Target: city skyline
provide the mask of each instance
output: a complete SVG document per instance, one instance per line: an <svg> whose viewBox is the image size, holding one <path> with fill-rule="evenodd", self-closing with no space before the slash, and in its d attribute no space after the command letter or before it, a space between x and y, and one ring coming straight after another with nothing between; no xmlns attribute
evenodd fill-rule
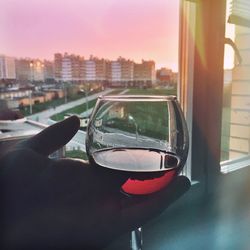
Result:
<svg viewBox="0 0 250 250"><path fill-rule="evenodd" d="M17 58L1 55L0 56L0 80L2 84L11 83L40 82L69 82L74 83L95 82L116 85L127 84L128 86L143 85L148 86L156 82L156 79L160 79L161 83L173 82L178 73L166 68L156 69L154 60L149 61L143 60L139 63L120 57L117 60L113 61L98 58L93 56L88 59L78 55L63 53L65 54L55 53L53 61L28 58Z"/></svg>
<svg viewBox="0 0 250 250"><path fill-rule="evenodd" d="M2 47L0 53L8 56L37 58L51 60L53 59L54 52L63 52L67 50L69 54L92 55L97 55L101 58L108 58L113 61L120 56L139 62L142 58L155 61L157 68L166 67L178 71L178 37L179 1L161 0L149 1L151 0L143 0L134 1L130 0L122 1L107 0L103 1L85 1L75 0L62 2L58 0L51 1L41 0L27 0L23 1L11 0L9 1L1 1L0 6L0 34L2 38Z"/></svg>
<svg viewBox="0 0 250 250"><path fill-rule="evenodd" d="M85 61L90 60L95 60L95 59L107 61L116 61L120 59L124 59L130 61L134 63L140 63L144 61L146 62L150 61L154 62L157 67L157 63L153 60L147 60L143 58L137 61L132 58L127 58L124 56L119 56L115 59L104 58L100 57L97 55L92 55L86 56L72 53L64 52L55 52L57 53L53 53L53 58L51 59L47 59L35 57L31 57L25 56L21 57L3 54L0 54L0 56L9 57L13 58L17 60L23 60L21 59L30 60L31 64L32 62L33 61L39 61L43 62L47 61L50 62L54 62L54 55L57 54L65 55L66 54L70 56L72 55L75 56L79 56L83 58L84 58ZM173 69L169 67L161 67L157 68L156 66L156 69L169 69L174 71L172 72L178 72Z"/></svg>

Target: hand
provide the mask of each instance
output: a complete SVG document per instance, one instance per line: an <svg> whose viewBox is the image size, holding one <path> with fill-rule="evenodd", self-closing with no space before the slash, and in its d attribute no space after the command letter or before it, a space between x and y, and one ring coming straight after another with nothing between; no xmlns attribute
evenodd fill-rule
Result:
<svg viewBox="0 0 250 250"><path fill-rule="evenodd" d="M126 173L102 168L97 168L80 161L69 159L51 160L47 156L64 145L72 138L79 128L79 118L71 117L66 120L47 128L35 136L17 145L0 159L1 204L2 208L1 215L3 223L2 248L29 249L74 249L78 248L87 249L100 248L104 247L117 237L144 224L149 220L155 217L189 188L190 183L186 177L177 177L167 188L150 196L129 198L120 193L120 187L129 177Z"/></svg>

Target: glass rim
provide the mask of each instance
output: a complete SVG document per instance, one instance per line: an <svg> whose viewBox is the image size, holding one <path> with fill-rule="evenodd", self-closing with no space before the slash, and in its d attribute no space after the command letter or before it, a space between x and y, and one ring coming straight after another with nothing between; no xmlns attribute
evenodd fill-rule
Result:
<svg viewBox="0 0 250 250"><path fill-rule="evenodd" d="M173 101L177 100L177 97L174 95L164 95L166 96L160 95L103 95L98 97L99 100L105 100L112 101L110 100L123 101Z"/></svg>

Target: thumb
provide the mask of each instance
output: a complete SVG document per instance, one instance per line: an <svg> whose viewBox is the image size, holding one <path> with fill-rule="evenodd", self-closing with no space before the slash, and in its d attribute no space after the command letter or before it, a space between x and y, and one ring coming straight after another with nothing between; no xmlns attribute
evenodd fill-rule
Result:
<svg viewBox="0 0 250 250"><path fill-rule="evenodd" d="M80 126L80 121L78 117L76 116L71 116L69 118L55 124L43 130L43 131L29 139L25 141L20 143L19 146L29 148L39 153L44 155L48 155L52 153L63 146L72 139L72 138L76 133L78 130Z"/></svg>

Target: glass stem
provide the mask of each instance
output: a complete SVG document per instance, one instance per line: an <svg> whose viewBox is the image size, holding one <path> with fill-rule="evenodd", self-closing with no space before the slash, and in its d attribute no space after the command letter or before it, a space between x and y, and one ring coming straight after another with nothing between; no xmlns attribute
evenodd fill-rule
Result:
<svg viewBox="0 0 250 250"><path fill-rule="evenodd" d="M133 250L142 250L143 241L142 236L142 228L140 227L131 232L130 249Z"/></svg>

